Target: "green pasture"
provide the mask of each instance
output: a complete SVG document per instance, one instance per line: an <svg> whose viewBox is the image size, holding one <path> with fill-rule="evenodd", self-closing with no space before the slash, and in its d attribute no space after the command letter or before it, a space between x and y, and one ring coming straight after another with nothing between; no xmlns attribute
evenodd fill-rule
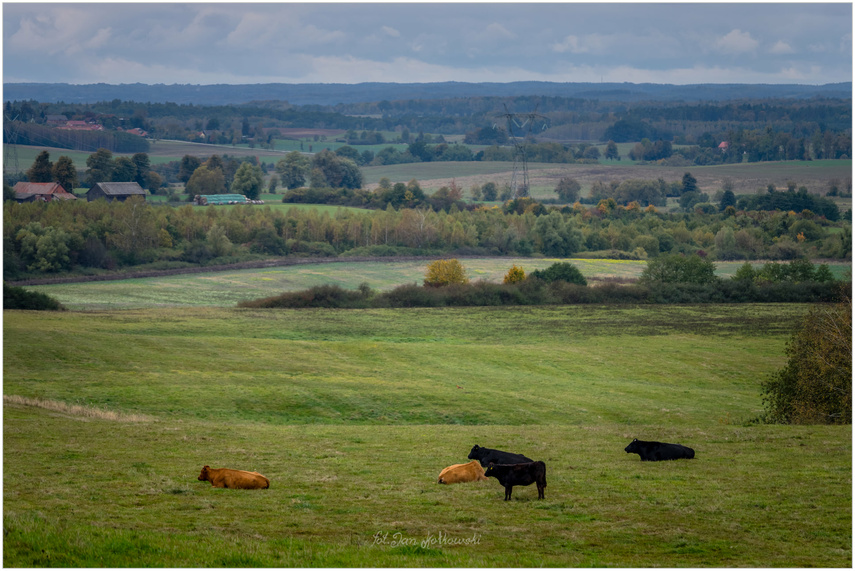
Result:
<svg viewBox="0 0 855 571"><path fill-rule="evenodd" d="M354 291L364 282L373 289L383 291L405 284L422 283L430 260L400 261L349 262L345 259L338 261L246 270L239 270L110 281L27 286L32 290L42 292L54 297L70 309L79 310L160 307L201 306L235 307L238 302L276 295L285 291L303 290L318 285L330 284ZM545 258L473 258L461 260L471 281L481 280L501 283L508 270L514 265L521 267L528 273L537 269L543 269L562 260ZM646 262L634 261L569 259L587 278L636 278L646 266Z"/></svg>
<svg viewBox="0 0 855 571"><path fill-rule="evenodd" d="M234 307L238 302L273 296L286 291L297 291L320 285L336 285L354 291L364 282L377 291L386 291L403 284L422 283L430 260L351 262L345 260L256 269L224 271L108 281L27 286L31 290L42 292L55 298L68 308L74 310L127 309L192 306ZM517 258L462 258L469 280L500 283L513 265L520 267L528 274L535 270L544 269L557 262L569 262L576 266L591 283L608 279L637 279L646 267L646 261L589 259ZM717 274L726 279L735 274L743 262L717 262ZM828 264L836 279L851 279L851 264ZM761 267L764 262L754 262L755 267ZM238 209L246 206L231 206Z"/></svg>
<svg viewBox="0 0 855 571"><path fill-rule="evenodd" d="M75 166L79 169L85 169L87 157L92 153L52 147L40 147L24 145L9 145L17 157L18 165L21 172L26 172L33 164L37 156L44 150L48 151L51 161L54 162L61 156L67 156L72 159Z"/></svg>
<svg viewBox="0 0 855 571"><path fill-rule="evenodd" d="M378 310L259 310L184 308L83 312L4 312L4 394L148 417L111 420L12 402L4 402L4 567L117 567L851 567L851 427L754 425L747 422L762 412L759 381L783 364L788 334L808 308L799 304L630 308L575 307ZM547 464L546 500L538 500L535 487L517 487L509 503L496 481L445 486L434 483L441 468L464 461L473 444L524 453ZM260 471L271 480L270 490L217 490L195 478L204 464ZM634 438L685 443L696 450L695 460L645 464L622 450Z"/></svg>

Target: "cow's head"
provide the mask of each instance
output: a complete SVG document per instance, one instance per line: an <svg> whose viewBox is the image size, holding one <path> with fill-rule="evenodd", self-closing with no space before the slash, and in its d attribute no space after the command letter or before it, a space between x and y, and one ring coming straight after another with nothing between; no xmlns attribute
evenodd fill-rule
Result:
<svg viewBox="0 0 855 571"><path fill-rule="evenodd" d="M205 481L209 479L209 471L210 467L206 464L202 469L200 474L198 478L199 481Z"/></svg>
<svg viewBox="0 0 855 571"><path fill-rule="evenodd" d="M637 453L637 452L639 448L638 439L634 439L625 449L625 452L630 453Z"/></svg>
<svg viewBox="0 0 855 571"><path fill-rule="evenodd" d="M480 457L480 449L479 445L475 445L471 450L468 456L468 459L479 459Z"/></svg>
<svg viewBox="0 0 855 571"><path fill-rule="evenodd" d="M485 469L484 474L485 477L496 477L495 474L495 464L492 462L490 462L488 467Z"/></svg>

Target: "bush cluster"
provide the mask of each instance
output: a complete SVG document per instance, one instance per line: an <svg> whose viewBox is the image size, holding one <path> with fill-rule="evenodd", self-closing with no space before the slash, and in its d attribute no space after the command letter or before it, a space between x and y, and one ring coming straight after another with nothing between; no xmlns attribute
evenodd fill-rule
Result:
<svg viewBox="0 0 855 571"><path fill-rule="evenodd" d="M4 283L3 288L3 309L36 310L65 310L60 302L53 298L43 293L31 291L18 286L11 286Z"/></svg>
<svg viewBox="0 0 855 571"><path fill-rule="evenodd" d="M437 287L410 284L399 286L387 292L376 293L366 287L356 292L346 290L338 286L320 286L299 292L290 292L268 298L241 303L239 307L276 308L331 307L344 308L382 307L387 308L540 305L583 304L681 304L716 303L799 303L834 302L840 299L840 284L829 282L783 282L773 284L731 280L705 284L685 283L665 283L622 285L611 283L598 286L586 286L560 280L549 283L532 276L520 282L499 284L481 281Z"/></svg>

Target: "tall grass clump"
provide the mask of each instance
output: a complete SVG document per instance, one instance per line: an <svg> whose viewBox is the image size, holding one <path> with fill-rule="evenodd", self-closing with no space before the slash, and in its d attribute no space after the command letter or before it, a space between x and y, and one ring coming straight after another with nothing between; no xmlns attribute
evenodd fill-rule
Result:
<svg viewBox="0 0 855 571"><path fill-rule="evenodd" d="M154 420L150 416L139 414L127 414L86 405L76 405L50 399L29 398L17 395L3 395L3 404L36 407L73 416L123 422L146 422Z"/></svg>

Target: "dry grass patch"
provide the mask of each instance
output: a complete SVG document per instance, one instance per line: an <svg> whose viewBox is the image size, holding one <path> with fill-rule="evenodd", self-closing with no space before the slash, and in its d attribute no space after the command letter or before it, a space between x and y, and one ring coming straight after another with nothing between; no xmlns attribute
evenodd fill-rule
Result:
<svg viewBox="0 0 855 571"><path fill-rule="evenodd" d="M55 400L47 399L30 398L17 395L4 395L3 400L5 405L15 405L42 408L74 417L91 418L123 422L150 422L156 419L151 416L140 414L128 414L82 405L74 405Z"/></svg>

